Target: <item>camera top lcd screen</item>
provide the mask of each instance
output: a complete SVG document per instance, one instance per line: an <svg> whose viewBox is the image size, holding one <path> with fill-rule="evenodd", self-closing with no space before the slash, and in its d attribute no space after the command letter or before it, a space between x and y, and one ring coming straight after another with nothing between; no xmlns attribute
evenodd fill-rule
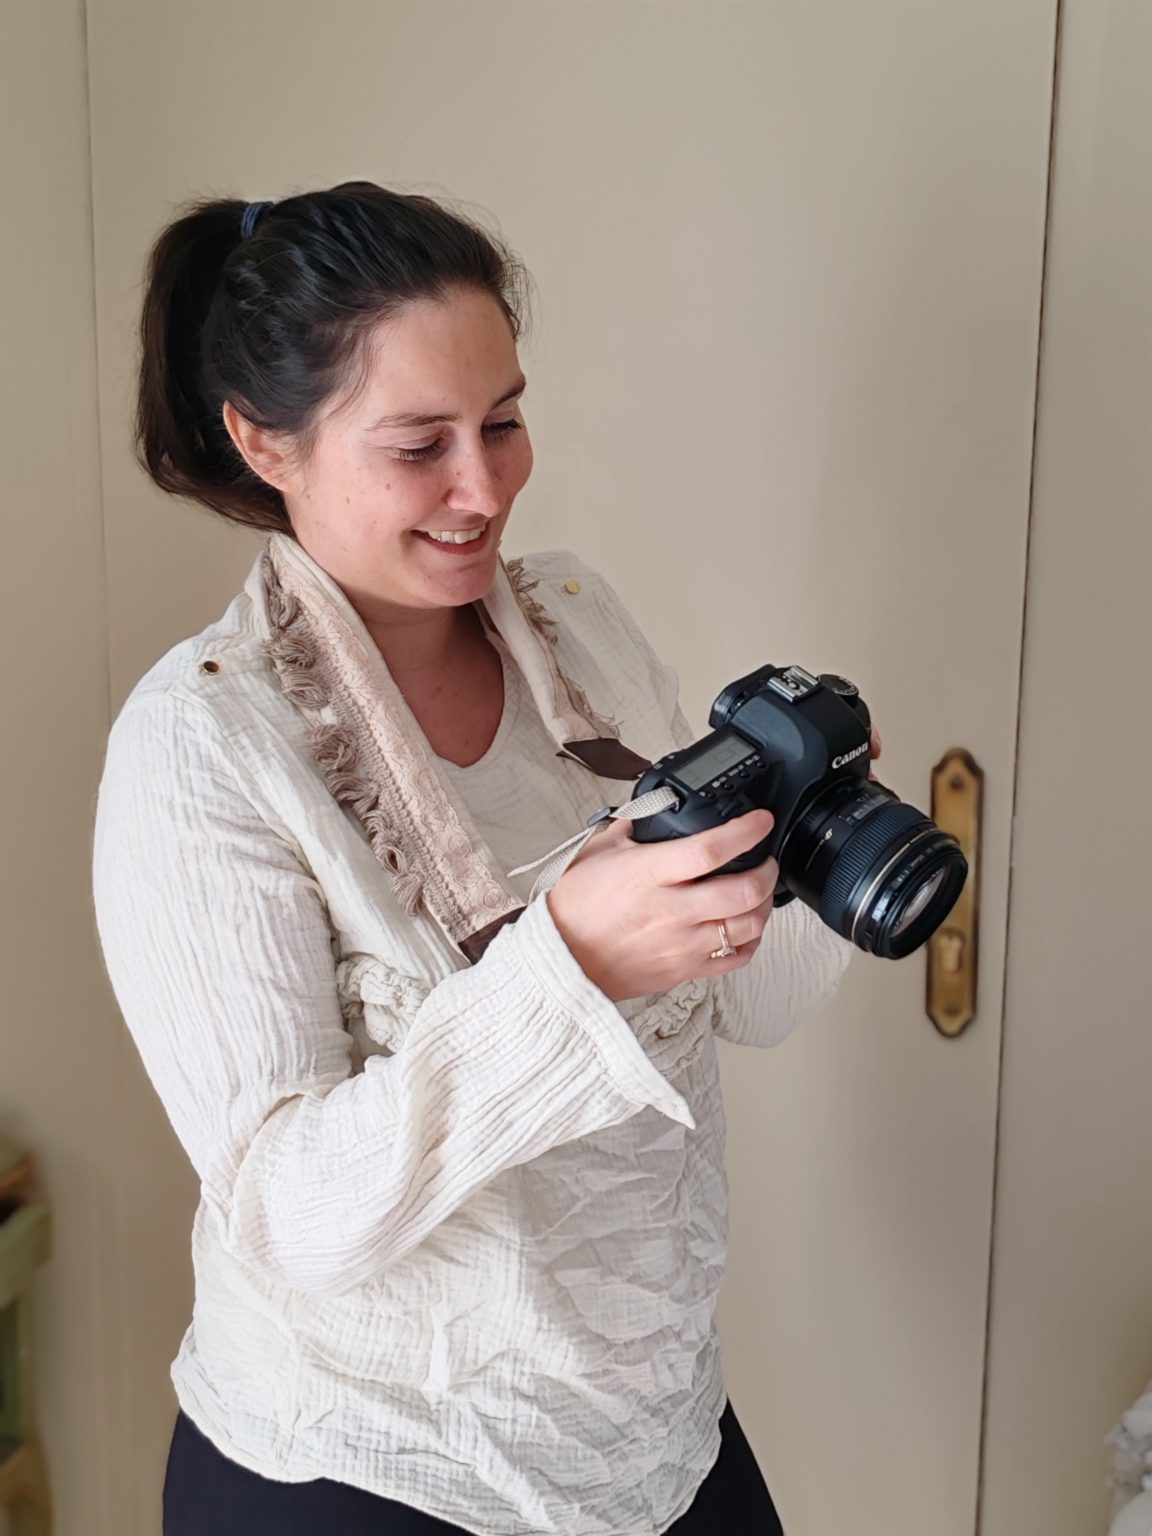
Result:
<svg viewBox="0 0 1152 1536"><path fill-rule="evenodd" d="M753 750L747 741L733 732L723 734L701 753L676 768L676 775L689 789L701 789L749 755Z"/></svg>

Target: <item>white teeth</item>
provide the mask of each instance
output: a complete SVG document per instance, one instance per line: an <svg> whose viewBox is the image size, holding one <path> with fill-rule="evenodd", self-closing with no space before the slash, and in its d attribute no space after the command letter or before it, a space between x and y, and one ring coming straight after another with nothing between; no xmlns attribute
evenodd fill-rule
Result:
<svg viewBox="0 0 1152 1536"><path fill-rule="evenodd" d="M454 532L450 531L440 532L426 531L429 537L438 542L461 544L477 541L482 536L486 529L482 528L471 532Z"/></svg>

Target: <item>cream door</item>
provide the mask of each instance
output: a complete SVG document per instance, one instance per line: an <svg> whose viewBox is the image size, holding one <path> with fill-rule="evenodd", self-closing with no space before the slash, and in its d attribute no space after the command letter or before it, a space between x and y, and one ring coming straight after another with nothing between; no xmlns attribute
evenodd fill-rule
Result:
<svg viewBox="0 0 1152 1536"><path fill-rule="evenodd" d="M981 1536L1101 1536L1107 1524L1111 1451L1104 1435L1152 1379L1152 1114L1152 1053L1148 969L1152 821L1145 810L1152 750L1148 682L1152 651L1152 203L1152 6L1124 0L1064 0L1027 615L995 1229Z"/></svg>
<svg viewBox="0 0 1152 1536"><path fill-rule="evenodd" d="M139 269L148 242L175 202L210 187L256 198L358 176L461 197L496 216L536 277L538 321L525 351L538 465L510 539L512 549L570 545L609 572L681 679L697 723L723 683L769 659L846 672L858 680L885 736L884 780L923 805L932 764L952 744L967 746L987 772L980 1016L960 1041L944 1041L923 1015L923 961L857 961L836 1003L775 1054L726 1051L733 1195L732 1269L723 1317L731 1391L794 1536L972 1536L976 1521L1011 801L1046 198L1055 14L1054 0L871 0L568 3L330 0L323 4L95 0L91 6L92 120L113 682L117 702L155 654L222 606L250 559L251 542L151 494L129 459L130 364ZM186 1320L190 1181L138 1073L125 1088L124 1206L149 1259L126 1268L130 1385L123 1408L138 1476L123 1529L149 1530L167 1430L166 1366Z"/></svg>

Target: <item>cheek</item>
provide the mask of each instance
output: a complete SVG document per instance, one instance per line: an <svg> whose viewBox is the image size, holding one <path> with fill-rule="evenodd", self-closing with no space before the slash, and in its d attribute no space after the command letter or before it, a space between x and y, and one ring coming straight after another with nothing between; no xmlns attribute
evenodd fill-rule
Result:
<svg viewBox="0 0 1152 1536"><path fill-rule="evenodd" d="M505 483L510 492L514 494L520 490L529 478L534 462L534 455L530 439L526 431L517 435L517 441L510 447Z"/></svg>
<svg viewBox="0 0 1152 1536"><path fill-rule="evenodd" d="M438 503L439 491L435 476L403 462L383 456L360 465L356 480L354 500L362 514L377 527L405 528L420 523L426 510Z"/></svg>
<svg viewBox="0 0 1152 1536"><path fill-rule="evenodd" d="M364 501L370 482L370 467L357 455L346 450L338 443L321 443L314 452L308 464L306 474L306 492L309 500L320 510L327 510L330 514Z"/></svg>

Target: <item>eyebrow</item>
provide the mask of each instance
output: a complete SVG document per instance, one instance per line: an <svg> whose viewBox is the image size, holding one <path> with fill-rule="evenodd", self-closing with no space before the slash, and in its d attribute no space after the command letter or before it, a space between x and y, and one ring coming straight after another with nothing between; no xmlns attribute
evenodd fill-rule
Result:
<svg viewBox="0 0 1152 1536"><path fill-rule="evenodd" d="M436 414L398 413L383 416L374 422L367 430L374 431L386 428L399 428L426 427L459 421L459 414L440 413ZM489 408L493 409L521 395L527 386L527 381L522 375L519 380Z"/></svg>

